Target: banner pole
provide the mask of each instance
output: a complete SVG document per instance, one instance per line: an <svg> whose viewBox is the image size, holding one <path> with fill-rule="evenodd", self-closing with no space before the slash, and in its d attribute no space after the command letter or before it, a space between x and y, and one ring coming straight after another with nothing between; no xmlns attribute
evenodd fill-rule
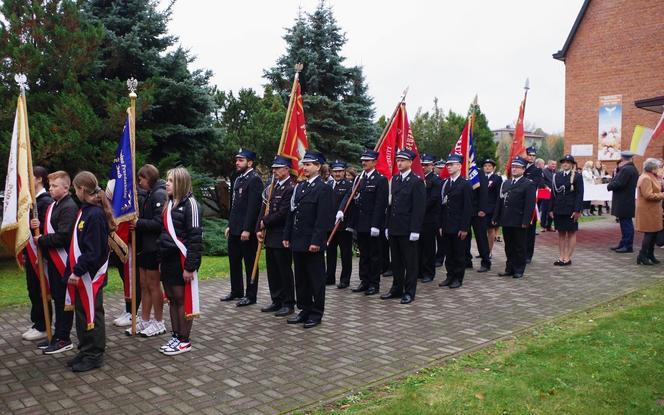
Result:
<svg viewBox="0 0 664 415"><path fill-rule="evenodd" d="M136 187L135 150L135 129L136 101L137 97L136 90L138 83L136 79L131 78L126 82L129 90L130 108L130 118L129 122L132 165L132 169L133 197L137 212L138 214L137 191ZM136 290L137 286L136 281L137 277L136 268L136 232L135 228L131 230L130 236L131 250L130 265L129 269L131 274L131 324L131 330L132 336L136 336L137 304Z"/></svg>

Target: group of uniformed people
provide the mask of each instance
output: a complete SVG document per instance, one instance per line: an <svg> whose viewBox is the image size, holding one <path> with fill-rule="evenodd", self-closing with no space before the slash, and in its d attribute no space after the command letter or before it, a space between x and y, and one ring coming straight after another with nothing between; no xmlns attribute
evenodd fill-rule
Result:
<svg viewBox="0 0 664 415"><path fill-rule="evenodd" d="M369 296L380 293L381 276L386 276L384 242L389 242L390 271L393 277L391 287L380 295L381 299L399 299L403 305L415 300L418 279L425 284L434 280L437 267L444 261L446 277L439 285L454 289L462 286L466 269L472 268L471 231L475 239L481 262L477 272L488 272L492 265L492 247L498 228L502 226L507 260L501 276L522 277L534 251L536 191L543 183L543 171L534 165L535 149L529 146L526 158L518 157L511 162L509 178L505 180L496 170L496 161L484 160L476 185L462 175L463 157L452 153L445 161L426 154L420 157L425 177L418 176L411 169L417 154L407 149L399 150L395 157L399 173L389 179L376 170L378 152L366 149L361 156L362 172L353 179L346 178L347 164L337 159L329 164L330 178L323 179L320 168L327 162L321 153L308 150L299 163L303 177L299 181L289 173L293 166L290 158L278 156L273 159L271 177L265 185L254 167L256 153L243 148L236 156L236 176L231 185L232 198L227 235L231 276L231 291L221 301L237 300L238 307L256 304L258 273L252 278L259 242L266 246L266 264L271 303L260 310L284 317L294 314L296 305L300 312L286 321L290 324L302 323L305 329L319 325L324 314L325 286L336 284L337 248L341 257L341 274L336 288L349 288L352 266L353 240L359 251L359 284L351 289ZM552 210L561 227L572 232L578 217L574 215L583 189L580 180L567 179L567 169L555 177L560 186L551 192L556 202ZM568 265L569 257L561 249L561 258L555 265ZM439 172L445 168L449 177L443 180ZM563 159L571 166L574 161L570 155Z"/></svg>

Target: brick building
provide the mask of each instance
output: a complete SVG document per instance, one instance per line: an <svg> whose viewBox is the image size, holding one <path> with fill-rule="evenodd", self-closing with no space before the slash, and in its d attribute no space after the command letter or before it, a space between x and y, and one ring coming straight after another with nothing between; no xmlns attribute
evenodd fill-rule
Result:
<svg viewBox="0 0 664 415"><path fill-rule="evenodd" d="M610 138L613 137L616 151L629 149L635 126L640 125L651 128L655 126L662 110L664 91L664 3L660 0L585 0L564 45L553 57L565 63L565 152L572 152L572 145L592 145L592 156L576 157L581 164L587 160L602 157L610 158ZM603 129L608 123L604 117L600 123L600 96L613 102L607 108L613 112L616 101L622 103L622 113L614 111L617 128ZM644 156L664 158L664 140L650 143ZM642 158L637 156L636 163L640 168ZM614 165L610 162L605 166L612 170Z"/></svg>

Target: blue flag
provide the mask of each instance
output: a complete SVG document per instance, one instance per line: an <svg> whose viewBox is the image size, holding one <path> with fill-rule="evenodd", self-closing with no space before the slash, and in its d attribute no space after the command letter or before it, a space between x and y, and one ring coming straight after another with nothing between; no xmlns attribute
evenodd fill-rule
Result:
<svg viewBox="0 0 664 415"><path fill-rule="evenodd" d="M469 128L469 145L468 164L469 162L468 171L468 178L472 184L473 190L480 186L480 173L476 163L476 152L475 152L472 128Z"/></svg>
<svg viewBox="0 0 664 415"><path fill-rule="evenodd" d="M127 117L123 131L116 153L113 163L110 179L115 181L112 200L111 204L114 218L119 222L132 217L137 213L137 209L135 197L135 187L133 169L134 166L130 133L129 115Z"/></svg>

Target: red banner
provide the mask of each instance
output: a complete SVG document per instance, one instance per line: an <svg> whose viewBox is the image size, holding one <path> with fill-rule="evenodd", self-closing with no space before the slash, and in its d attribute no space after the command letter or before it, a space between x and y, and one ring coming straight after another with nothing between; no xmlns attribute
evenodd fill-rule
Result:
<svg viewBox="0 0 664 415"><path fill-rule="evenodd" d="M424 176L416 143L410 127L405 105L402 101L392 120L390 120L390 126L382 141L378 145L376 149L379 153L376 168L380 173L389 178L398 173L398 169L395 158L398 151L402 149L407 149L413 151L416 156L413 162L411 169L414 173L423 178Z"/></svg>
<svg viewBox="0 0 664 415"><path fill-rule="evenodd" d="M525 137L524 122L525 107L527 95L524 95L524 98L521 103L518 118L515 127L514 135L510 150L510 154L505 167L506 176L511 177L511 162L518 156L525 157L525 148L524 141Z"/></svg>
<svg viewBox="0 0 664 415"><path fill-rule="evenodd" d="M292 159L292 168L300 172L299 160L303 157L308 147L308 141L306 131L302 96L299 82L296 77L295 95L295 99L291 99L292 107L290 113L290 118L288 121L288 126L287 133L281 148L279 149L278 154Z"/></svg>

